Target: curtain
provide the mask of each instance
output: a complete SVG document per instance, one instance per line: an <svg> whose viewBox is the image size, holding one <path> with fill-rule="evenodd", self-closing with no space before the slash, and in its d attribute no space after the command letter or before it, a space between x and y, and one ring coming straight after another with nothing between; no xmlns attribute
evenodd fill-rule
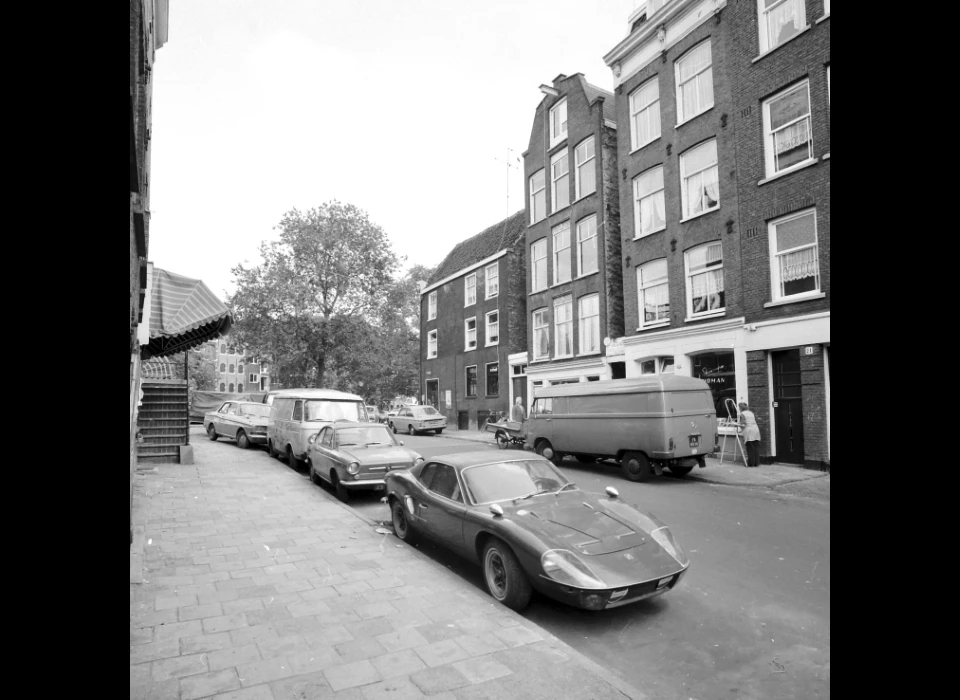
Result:
<svg viewBox="0 0 960 700"><path fill-rule="evenodd" d="M704 209L712 208L718 204L719 198L718 169L714 167L703 172L703 185L705 197L704 205Z"/></svg>
<svg viewBox="0 0 960 700"><path fill-rule="evenodd" d="M808 248L781 255L780 262L781 280L785 283L811 277L816 277L818 273L818 263L817 246Z"/></svg>
<svg viewBox="0 0 960 700"><path fill-rule="evenodd" d="M798 29L797 4L796 0L788 0L774 9L767 11L766 15L770 48L777 46L796 34Z"/></svg>

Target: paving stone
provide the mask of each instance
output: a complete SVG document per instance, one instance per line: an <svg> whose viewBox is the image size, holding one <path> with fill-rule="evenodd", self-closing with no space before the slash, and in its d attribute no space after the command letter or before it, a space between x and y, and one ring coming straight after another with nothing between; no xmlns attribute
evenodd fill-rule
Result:
<svg viewBox="0 0 960 700"><path fill-rule="evenodd" d="M320 588L315 588L305 591L300 594L302 599L308 601L320 600L339 597L340 595L336 589L331 586L325 586Z"/></svg>
<svg viewBox="0 0 960 700"><path fill-rule="evenodd" d="M209 666L212 671L226 668L235 667L244 664L256 662L264 658L259 651L259 647L255 644L247 644L213 651L208 653L207 657Z"/></svg>
<svg viewBox="0 0 960 700"><path fill-rule="evenodd" d="M232 590L220 591L214 590L214 592L198 594L198 598L199 604L222 603L228 601L233 601L239 598L237 590Z"/></svg>
<svg viewBox="0 0 960 700"><path fill-rule="evenodd" d="M204 632L200 621L194 620L183 622L176 622L168 624L159 625L154 628L154 637L155 641L171 639L179 639L183 637L200 635Z"/></svg>
<svg viewBox="0 0 960 700"><path fill-rule="evenodd" d="M240 688L240 684L235 668L227 669L183 678L180 682L180 692L182 700L194 700L216 694Z"/></svg>
<svg viewBox="0 0 960 700"><path fill-rule="evenodd" d="M433 667L447 664L467 658L468 654L452 640L444 640L413 649L427 665Z"/></svg>
<svg viewBox="0 0 960 700"><path fill-rule="evenodd" d="M214 696L213 700L278 700L272 692L269 686L264 684L253 687L236 690Z"/></svg>
<svg viewBox="0 0 960 700"><path fill-rule="evenodd" d="M198 603L196 595L179 595L171 597L158 597L155 601L155 611L175 609L182 606L197 605Z"/></svg>
<svg viewBox="0 0 960 700"><path fill-rule="evenodd" d="M339 595L348 595L352 593L359 593L371 589L370 585L361 580L352 582L340 583L333 586L337 591Z"/></svg>
<svg viewBox="0 0 960 700"><path fill-rule="evenodd" d="M448 665L424 669L411 674L410 679L422 692L428 695L432 695L446 691L450 691L468 685L469 681L456 669Z"/></svg>
<svg viewBox="0 0 960 700"><path fill-rule="evenodd" d="M270 687L276 700L329 700L335 696L321 671L295 676L276 681L270 683Z"/></svg>
<svg viewBox="0 0 960 700"><path fill-rule="evenodd" d="M237 666L237 672L242 686L251 686L265 683L291 676L295 674L288 660L283 656Z"/></svg>
<svg viewBox="0 0 960 700"><path fill-rule="evenodd" d="M251 598L260 598L272 596L277 596L278 592L275 586L271 585L250 585L248 581L242 586L237 587L238 598L242 599Z"/></svg>
<svg viewBox="0 0 960 700"><path fill-rule="evenodd" d="M464 633L471 634L496 630L501 626L497 622L484 617L468 617L455 620L454 622Z"/></svg>
<svg viewBox="0 0 960 700"><path fill-rule="evenodd" d="M221 604L217 603L211 604L189 606L178 608L178 613L180 621L186 621L190 620L214 617L223 615Z"/></svg>
<svg viewBox="0 0 960 700"><path fill-rule="evenodd" d="M450 623L436 623L436 622L418 626L414 628L429 642L433 643L462 636L462 630L454 624Z"/></svg>
<svg viewBox="0 0 960 700"><path fill-rule="evenodd" d="M185 655L189 654L209 652L227 648L233 646L229 634L225 632L206 635L200 635L180 638L180 653Z"/></svg>
<svg viewBox="0 0 960 700"><path fill-rule="evenodd" d="M260 610L245 611L245 615L248 623L251 626L267 624L284 620L290 620L295 618L286 607L270 607Z"/></svg>
<svg viewBox="0 0 960 700"><path fill-rule="evenodd" d="M392 632L393 628L387 620L380 618L374 618L355 623L350 623L343 626L350 634L353 639L358 639L374 637Z"/></svg>
<svg viewBox="0 0 960 700"><path fill-rule="evenodd" d="M130 642L131 646L147 644L153 641L153 627L147 627L145 628L130 629Z"/></svg>
<svg viewBox="0 0 960 700"><path fill-rule="evenodd" d="M312 648L287 656L295 673L299 674L322 671L343 663L343 658L330 646L316 646Z"/></svg>
<svg viewBox="0 0 960 700"><path fill-rule="evenodd" d="M131 613L130 620L130 625L132 629L148 627L153 627L177 622L177 615L175 609L165 609L167 610L157 611L147 610L135 613Z"/></svg>
<svg viewBox="0 0 960 700"><path fill-rule="evenodd" d="M376 637L377 641L389 652L393 652L416 647L423 646L429 644L428 640L419 633L416 628L408 628L390 632Z"/></svg>
<svg viewBox="0 0 960 700"><path fill-rule="evenodd" d="M178 638L172 638L168 639L162 639L146 644L132 646L130 650L130 664L133 665L166 658L178 656L180 653L180 646Z"/></svg>
<svg viewBox="0 0 960 700"><path fill-rule="evenodd" d="M426 667L421 658L411 649L404 650L390 653L370 659L371 662L383 678L392 678L396 676L406 676Z"/></svg>
<svg viewBox="0 0 960 700"><path fill-rule="evenodd" d="M288 605L287 609L292 617L297 617L311 615L320 615L330 612L330 607L323 601L314 600L316 601L305 601Z"/></svg>
<svg viewBox="0 0 960 700"><path fill-rule="evenodd" d="M471 683L479 683L495 679L512 674L512 670L489 655L474 657L453 663L452 666L462 673Z"/></svg>
<svg viewBox="0 0 960 700"><path fill-rule="evenodd" d="M230 631L230 638L234 645L239 645L258 642L262 640L271 639L275 639L279 636L272 625L259 625L242 628Z"/></svg>
<svg viewBox="0 0 960 700"><path fill-rule="evenodd" d="M266 640L258 643L261 654L264 659L298 653L306 648L306 641L302 635L298 635L280 637L276 639Z"/></svg>
<svg viewBox="0 0 960 700"><path fill-rule="evenodd" d="M330 686L334 691L366 685L380 681L381 677L373 665L367 659L332 667L323 671L325 677Z"/></svg>
<svg viewBox="0 0 960 700"><path fill-rule="evenodd" d="M212 633L232 630L248 626L246 618L244 613L234 613L229 615L224 615L207 618L202 620L203 629L205 633Z"/></svg>
<svg viewBox="0 0 960 700"><path fill-rule="evenodd" d="M151 677L156 683L171 678L179 678L194 674L203 673L209 670L205 653L185 656L179 656L155 661L151 668Z"/></svg>
<svg viewBox="0 0 960 700"><path fill-rule="evenodd" d="M180 680L173 678L158 683L152 682L131 690L130 700L180 700L179 687Z"/></svg>
<svg viewBox="0 0 960 700"><path fill-rule="evenodd" d="M333 646L345 642L351 641L354 639L350 632L343 626L332 626L334 627L322 628L304 632L304 637L308 645L313 646L321 646L326 645Z"/></svg>
<svg viewBox="0 0 960 700"><path fill-rule="evenodd" d="M335 645L335 649L345 661L350 662L366 659L384 654L386 651L374 638L365 638L342 643Z"/></svg>
<svg viewBox="0 0 960 700"><path fill-rule="evenodd" d="M407 678L394 678L360 688L364 700L418 700L425 697L421 690Z"/></svg>
<svg viewBox="0 0 960 700"><path fill-rule="evenodd" d="M503 641L490 632L467 635L455 638L456 643L467 653L472 656L478 656L505 649L507 648Z"/></svg>
<svg viewBox="0 0 960 700"><path fill-rule="evenodd" d="M517 627L502 628L493 632L500 639L509 647L514 647L539 641L542 639L542 636L531 628L526 626L515 626Z"/></svg>
<svg viewBox="0 0 960 700"><path fill-rule="evenodd" d="M415 609L410 609L391 614L387 619L394 628L398 630L414 627L419 627L432 624L429 618L426 617L421 610Z"/></svg>
<svg viewBox="0 0 960 700"><path fill-rule="evenodd" d="M264 606L260 599L252 598L248 599L240 599L222 602L222 614L231 614L239 612L249 612L263 610Z"/></svg>
<svg viewBox="0 0 960 700"><path fill-rule="evenodd" d="M369 619L388 616L399 611L387 602L379 602L377 603L370 603L358 606L353 610L363 619Z"/></svg>

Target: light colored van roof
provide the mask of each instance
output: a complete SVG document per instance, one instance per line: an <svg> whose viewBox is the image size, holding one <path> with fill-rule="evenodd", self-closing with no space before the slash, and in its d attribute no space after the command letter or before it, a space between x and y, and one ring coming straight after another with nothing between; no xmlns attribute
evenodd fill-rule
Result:
<svg viewBox="0 0 960 700"><path fill-rule="evenodd" d="M637 378L608 380L551 386L534 389L534 398L593 395L604 395L675 391L709 391L709 386L701 379L681 375L664 374Z"/></svg>
<svg viewBox="0 0 960 700"><path fill-rule="evenodd" d="M288 389L286 390L278 390L271 392L275 398L325 399L332 400L355 401L364 402L361 396L333 390L323 389Z"/></svg>

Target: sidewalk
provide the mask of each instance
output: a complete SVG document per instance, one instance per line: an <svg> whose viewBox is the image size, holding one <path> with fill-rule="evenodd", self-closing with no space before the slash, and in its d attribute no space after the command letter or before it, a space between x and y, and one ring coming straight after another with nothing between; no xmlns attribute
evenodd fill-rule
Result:
<svg viewBox="0 0 960 700"><path fill-rule="evenodd" d="M334 497L261 450L241 450L229 441L208 442L197 427L190 430L196 464L145 466L135 477L134 513L135 537L131 550L130 619L130 678L132 699L304 700L320 698L355 700L431 698L438 700L505 697L585 699L645 698L643 694L520 615L514 613L422 553L374 527Z"/></svg>
<svg viewBox="0 0 960 700"><path fill-rule="evenodd" d="M722 464L718 458L706 457L706 468L696 468L687 475L686 479L724 485L766 488L825 478L829 484L829 473L808 469L794 465L775 463L753 468L746 467L739 455L734 462L729 449ZM452 429L448 427L438 437L464 440L496 446L493 433L476 431ZM519 450L519 447L511 447L510 450Z"/></svg>

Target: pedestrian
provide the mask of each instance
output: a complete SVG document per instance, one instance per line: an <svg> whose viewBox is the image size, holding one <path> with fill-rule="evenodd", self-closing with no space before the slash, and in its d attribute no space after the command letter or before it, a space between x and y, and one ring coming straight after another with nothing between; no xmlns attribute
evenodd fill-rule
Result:
<svg viewBox="0 0 960 700"><path fill-rule="evenodd" d="M743 429L743 436L746 444L747 456L747 467L755 467L759 466L759 451L761 436L757 419L754 413L750 411L746 402L739 402L740 416L740 424Z"/></svg>
<svg viewBox="0 0 960 700"><path fill-rule="evenodd" d="M525 419L525 414L522 397L517 397L514 406L511 407L510 414L510 420L514 422L523 422Z"/></svg>

